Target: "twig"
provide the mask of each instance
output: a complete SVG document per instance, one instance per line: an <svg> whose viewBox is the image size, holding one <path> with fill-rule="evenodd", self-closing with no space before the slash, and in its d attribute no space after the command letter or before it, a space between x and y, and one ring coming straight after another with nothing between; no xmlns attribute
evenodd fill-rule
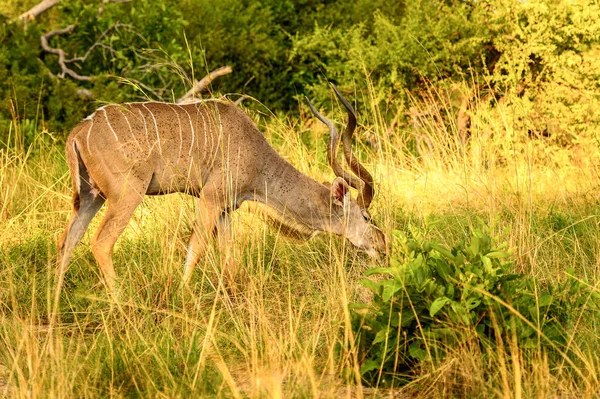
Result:
<svg viewBox="0 0 600 399"><path fill-rule="evenodd" d="M111 46L106 46L101 42L107 35L111 31L123 27L131 28L129 27L131 26L119 23L115 23L104 31L93 45L89 47L85 54L83 56L67 59L64 50L60 48L54 48L49 46L49 39L54 36L72 33L76 26L71 25L63 29L55 30L47 33L41 36L41 45L44 51L53 54L58 55L59 59L59 63L62 72L58 76L59 78L63 78L68 75L77 80L82 81L91 81L93 78L89 76L81 76L66 65L75 62L85 62L91 53L95 48L100 46L107 47L110 51L114 51Z"/></svg>
<svg viewBox="0 0 600 399"><path fill-rule="evenodd" d="M66 75L68 75L77 80L82 81L90 81L93 79L88 76L83 76L78 74L66 65L66 56L64 50L57 48L53 48L48 45L48 40L54 36L58 35L69 34L73 31L75 27L74 25L71 25L66 28L52 31L45 34L41 36L41 45L44 51L53 54L58 55L59 59L59 63L62 72L58 76L62 78Z"/></svg>
<svg viewBox="0 0 600 399"><path fill-rule="evenodd" d="M87 89L83 88L78 88L76 92L76 94L80 97L85 99L92 100L94 99L94 97L91 91Z"/></svg>
<svg viewBox="0 0 600 399"><path fill-rule="evenodd" d="M238 106L246 99L250 97L244 94L243 93L234 103L234 105Z"/></svg>
<svg viewBox="0 0 600 399"><path fill-rule="evenodd" d="M111 53L115 52L113 48L109 46L105 46L100 40L104 39L111 30L116 30L123 27L132 29L134 28L130 25L119 23L115 23L109 27L101 34L93 45L89 47L85 54L80 57L75 57L71 59L65 59L65 63L80 62L85 62L88 57L95 48L100 46L107 48Z"/></svg>
<svg viewBox="0 0 600 399"><path fill-rule="evenodd" d="M206 90L213 80L221 76L226 75L232 72L231 66L225 66L215 70L211 72L199 81L196 81L191 89L183 96L177 100L177 104L185 103L191 101L196 94Z"/></svg>

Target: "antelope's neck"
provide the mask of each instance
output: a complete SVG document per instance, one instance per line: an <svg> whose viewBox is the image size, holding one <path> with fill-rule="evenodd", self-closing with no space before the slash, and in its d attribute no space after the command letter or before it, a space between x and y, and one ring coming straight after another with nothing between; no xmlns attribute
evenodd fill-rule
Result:
<svg viewBox="0 0 600 399"><path fill-rule="evenodd" d="M328 225L330 221L330 190L324 185L302 173L276 153L274 150L268 162L264 162L269 166L263 171L261 180L263 187L256 187L256 200L265 204L278 214L280 220L285 221L291 218L293 223L315 232L329 230Z"/></svg>

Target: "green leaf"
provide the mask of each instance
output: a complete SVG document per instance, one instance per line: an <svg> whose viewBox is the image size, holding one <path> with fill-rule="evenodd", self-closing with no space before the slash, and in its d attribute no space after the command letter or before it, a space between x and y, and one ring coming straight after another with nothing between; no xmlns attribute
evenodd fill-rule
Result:
<svg viewBox="0 0 600 399"><path fill-rule="evenodd" d="M444 283L447 283L453 280L453 276L450 264L441 260L435 262L435 267L438 274L443 280Z"/></svg>
<svg viewBox="0 0 600 399"><path fill-rule="evenodd" d="M388 333L388 329L383 329L385 330L380 330L376 335L372 343L372 345L375 345L381 342L383 342L387 340Z"/></svg>
<svg viewBox="0 0 600 399"><path fill-rule="evenodd" d="M455 266L459 267L459 268L463 266L465 262L465 258L463 254L461 253L459 253L455 256L454 261Z"/></svg>
<svg viewBox="0 0 600 399"><path fill-rule="evenodd" d="M444 256L454 262L455 260L455 258L449 250L443 246L437 243L433 243L432 242L431 247Z"/></svg>
<svg viewBox="0 0 600 399"><path fill-rule="evenodd" d="M416 359L421 361L425 360L427 356L427 352L423 349L421 347L421 341L415 341L409 345L409 352L410 356Z"/></svg>
<svg viewBox="0 0 600 399"><path fill-rule="evenodd" d="M369 279L361 279L360 282L361 285L375 293L378 293L380 285L380 284L373 281Z"/></svg>
<svg viewBox="0 0 600 399"><path fill-rule="evenodd" d="M485 273L489 274L493 274L494 271L491 260L486 256L485 255L481 255L481 259L483 264Z"/></svg>
<svg viewBox="0 0 600 399"><path fill-rule="evenodd" d="M453 299L454 298L455 288L454 284L448 283L446 286L446 293L445 291L446 296Z"/></svg>
<svg viewBox="0 0 600 399"><path fill-rule="evenodd" d="M373 370L379 369L381 362L376 360L371 359L367 359L362 365L360 369L360 374L363 375Z"/></svg>
<svg viewBox="0 0 600 399"><path fill-rule="evenodd" d="M435 316L447 303L451 302L450 298L444 297L440 297L433 301L433 302L430 307L429 312L431 317Z"/></svg>
<svg viewBox="0 0 600 399"><path fill-rule="evenodd" d="M365 273L366 276L370 276L375 274L379 274L394 275L394 271L389 268L385 267L376 267L374 268L368 269Z"/></svg>
<svg viewBox="0 0 600 399"><path fill-rule="evenodd" d="M389 302L392 296L402 288L402 284L399 282L395 280L387 280L380 283L380 285L383 286L382 300L385 302Z"/></svg>
<svg viewBox="0 0 600 399"><path fill-rule="evenodd" d="M467 301L467 308L470 310L472 310L476 308L481 304L481 301L482 300L473 298Z"/></svg>
<svg viewBox="0 0 600 399"><path fill-rule="evenodd" d="M404 328L410 327L416 319L415 315L412 309L406 309L402 311L401 316L401 326Z"/></svg>
<svg viewBox="0 0 600 399"><path fill-rule="evenodd" d="M549 294L545 293L541 295L539 299L539 307L543 307L547 306L551 304L553 300L553 297Z"/></svg>
<svg viewBox="0 0 600 399"><path fill-rule="evenodd" d="M469 314L461 304L457 302L453 301L451 303L451 307L454 312L455 316L455 322L459 322L464 324L467 325L469 324Z"/></svg>
<svg viewBox="0 0 600 399"><path fill-rule="evenodd" d="M469 248L473 256L477 255L479 253L480 245L480 239L477 237L473 236L471 240L470 246Z"/></svg>
<svg viewBox="0 0 600 399"><path fill-rule="evenodd" d="M498 251L493 251L486 254L487 257L490 258L494 259L495 258L497 259L502 258L506 258L510 256L510 253L506 251L496 250Z"/></svg>

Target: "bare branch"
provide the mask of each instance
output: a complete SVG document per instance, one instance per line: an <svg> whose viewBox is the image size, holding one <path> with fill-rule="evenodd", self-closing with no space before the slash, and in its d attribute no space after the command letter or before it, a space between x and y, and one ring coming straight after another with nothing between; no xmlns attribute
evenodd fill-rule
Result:
<svg viewBox="0 0 600 399"><path fill-rule="evenodd" d="M38 16L44 12L51 8L63 0L44 0L39 3L18 17L21 20L25 22L34 20Z"/></svg>
<svg viewBox="0 0 600 399"><path fill-rule="evenodd" d="M58 35L69 34L73 31L75 27L74 25L71 25L66 28L52 31L45 34L41 36L41 45L44 51L53 54L58 55L59 59L59 63L62 72L58 76L63 79L66 74L77 80L82 81L90 81L93 79L88 76L83 76L78 74L66 65L66 56L64 50L57 48L53 48L49 46L48 41L51 38Z"/></svg>
<svg viewBox="0 0 600 399"><path fill-rule="evenodd" d="M245 100L250 97L244 94L243 94L233 103L237 106L238 106Z"/></svg>
<svg viewBox="0 0 600 399"><path fill-rule="evenodd" d="M131 28L131 26L119 23L115 23L104 31L98 38L96 42L89 48L83 56L67 59L64 50L60 48L54 48L49 46L49 39L55 36L72 33L76 26L71 25L63 29L55 30L44 34L41 38L41 45L44 51L53 54L58 55L59 59L59 64L61 68L61 72L58 76L59 78L63 78L68 75L77 80L82 81L91 81L93 77L87 76L83 76L78 74L66 65L75 62L85 62L93 50L98 47L107 47L111 52L114 51L110 46L107 46L100 42L107 36L110 31L124 27Z"/></svg>
<svg viewBox="0 0 600 399"><path fill-rule="evenodd" d="M78 88L76 92L76 94L80 97L85 99L92 100L94 99L94 97L91 91L87 89L83 88Z"/></svg>
<svg viewBox="0 0 600 399"><path fill-rule="evenodd" d="M215 70L211 72L199 81L196 81L191 89L183 96L177 100L177 104L186 103L192 101L195 95L207 89L211 82L218 77L226 75L232 72L231 66L225 66Z"/></svg>
<svg viewBox="0 0 600 399"><path fill-rule="evenodd" d="M124 27L133 29L132 25L128 25L119 23L115 23L106 29L98 38L95 43L90 46L84 55L79 57L75 57L71 59L65 59L65 63L80 62L85 62L93 50L97 47L104 47L108 49L112 54L115 51L112 47L104 45L101 41L107 36L110 31L118 29Z"/></svg>

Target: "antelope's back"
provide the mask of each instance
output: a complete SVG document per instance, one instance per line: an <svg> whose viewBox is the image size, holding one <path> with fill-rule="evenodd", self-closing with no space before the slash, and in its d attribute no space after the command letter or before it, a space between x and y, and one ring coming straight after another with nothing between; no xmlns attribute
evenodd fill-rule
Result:
<svg viewBox="0 0 600 399"><path fill-rule="evenodd" d="M183 105L155 102L129 103L103 106L86 118L71 134L77 138L77 142L88 151L99 152L109 151L116 155L115 151L129 159L150 159L153 155L172 160L185 161L195 157L201 158L213 153L222 134L218 101L205 101L196 103Z"/></svg>
<svg viewBox="0 0 600 399"><path fill-rule="evenodd" d="M184 105L156 102L127 103L119 105L109 105L99 108L72 131L69 140L75 142L85 164L92 169L110 169L111 174L130 174L142 180L149 172L153 180L151 185L157 187L156 192L171 192L181 190L192 182L201 185L206 181L211 173L223 174L225 169L237 171L232 178L240 182L251 180L261 169L265 159L271 156L277 156L249 117L235 105L217 100L208 100Z"/></svg>

